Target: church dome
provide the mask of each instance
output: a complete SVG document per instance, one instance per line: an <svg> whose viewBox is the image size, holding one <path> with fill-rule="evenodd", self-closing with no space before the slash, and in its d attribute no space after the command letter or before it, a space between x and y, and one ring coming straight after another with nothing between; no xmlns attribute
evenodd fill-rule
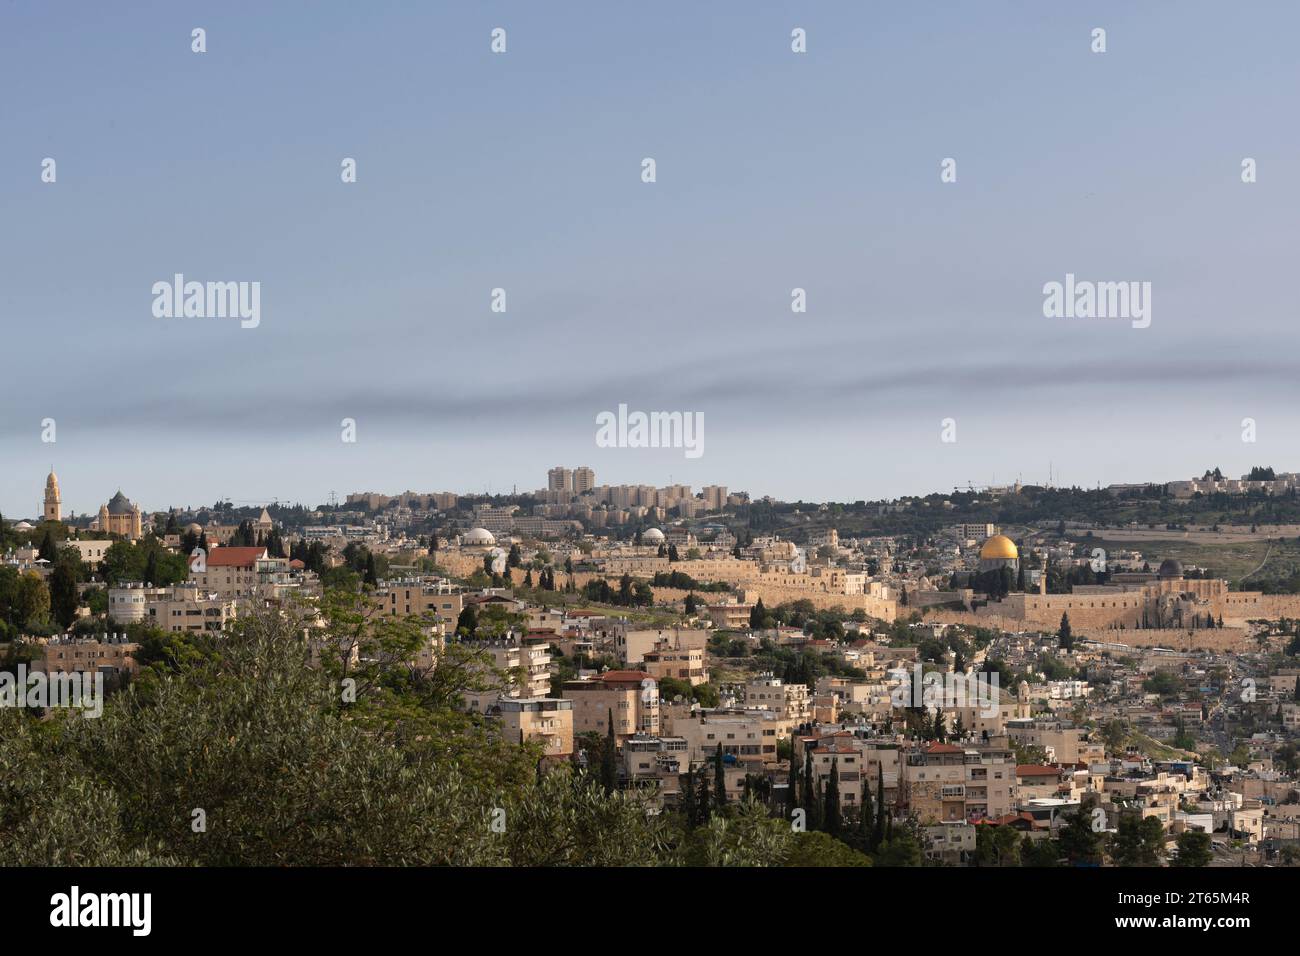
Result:
<svg viewBox="0 0 1300 956"><path fill-rule="evenodd" d="M1184 570L1180 562L1175 559L1170 558L1164 560L1160 565L1157 573L1159 578L1181 578L1184 574Z"/></svg>
<svg viewBox="0 0 1300 956"><path fill-rule="evenodd" d="M474 528L467 532L462 540L462 544L473 546L486 546L495 544L495 538L490 532L483 528Z"/></svg>
<svg viewBox="0 0 1300 956"><path fill-rule="evenodd" d="M665 539L663 532L656 528L652 528L642 532L642 543L656 544L663 543Z"/></svg>
<svg viewBox="0 0 1300 956"><path fill-rule="evenodd" d="M987 539L981 547L979 555L981 560L1018 560L1018 551L1014 543L1004 535L998 534Z"/></svg>
<svg viewBox="0 0 1300 956"><path fill-rule="evenodd" d="M125 496L120 490L109 500L106 507L109 515L126 515L131 514L134 509L130 501Z"/></svg>

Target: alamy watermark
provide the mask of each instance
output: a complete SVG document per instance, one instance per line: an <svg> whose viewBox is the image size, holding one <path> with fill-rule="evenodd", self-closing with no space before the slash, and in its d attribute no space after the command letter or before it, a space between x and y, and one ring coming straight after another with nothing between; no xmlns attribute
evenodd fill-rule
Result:
<svg viewBox="0 0 1300 956"><path fill-rule="evenodd" d="M1044 296L1043 315L1049 318L1079 318L1130 319L1133 328L1148 328L1151 322L1152 293L1150 281L1104 281L1076 280L1074 273L1066 273L1064 284L1053 280L1043 285L1042 291Z"/></svg>
<svg viewBox="0 0 1300 956"><path fill-rule="evenodd" d="M182 273L174 274L172 282L160 281L154 283L151 290L154 297L152 311L155 318L240 318L241 328L256 328L260 323L260 281L242 281L210 282L186 281Z"/></svg>
<svg viewBox="0 0 1300 956"><path fill-rule="evenodd" d="M891 691L891 704L898 709L921 707L931 711L953 708L975 708L983 718L993 718L999 713L999 676L996 671L967 673L934 671L924 674L921 663L916 663L912 673Z"/></svg>
<svg viewBox="0 0 1300 956"><path fill-rule="evenodd" d="M628 411L627 404L619 404L617 413L603 410L596 417L596 446L602 448L683 448L687 459L694 459L702 457L704 424L702 412L656 412Z"/></svg>
<svg viewBox="0 0 1300 956"><path fill-rule="evenodd" d="M104 676L102 672L48 673L38 670L28 671L26 664L18 663L15 674L0 671L0 707L27 707L44 709L59 708L76 708L85 711L84 717L97 718L102 715L104 694Z"/></svg>

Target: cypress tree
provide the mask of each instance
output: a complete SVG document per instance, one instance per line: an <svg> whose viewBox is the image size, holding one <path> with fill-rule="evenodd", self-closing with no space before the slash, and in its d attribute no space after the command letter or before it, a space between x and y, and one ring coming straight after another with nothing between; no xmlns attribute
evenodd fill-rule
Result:
<svg viewBox="0 0 1300 956"><path fill-rule="evenodd" d="M872 847L873 808L870 784L864 773L863 777L862 796L858 822L858 848L865 852L869 851Z"/></svg>
<svg viewBox="0 0 1300 956"><path fill-rule="evenodd" d="M875 828L872 837L872 850L878 849L885 839L886 813L883 779L883 759L878 765L878 775Z"/></svg>
<svg viewBox="0 0 1300 956"><path fill-rule="evenodd" d="M795 745L796 736L792 733L788 776L789 782L787 797L787 806L788 814L792 814L799 805L798 793L799 787L799 770ZM1300 681L1298 681L1298 687L1300 687Z"/></svg>
<svg viewBox="0 0 1300 956"><path fill-rule="evenodd" d="M715 781L714 785L715 791L714 795L715 803L719 810L725 809L727 802L723 749L720 741L716 747L715 762Z"/></svg>
<svg viewBox="0 0 1300 956"><path fill-rule="evenodd" d="M681 805L684 819L688 830L694 828L696 824L697 809L696 805L695 778L693 770L688 769L685 775L685 784L681 783L680 776L678 781L681 788Z"/></svg>
<svg viewBox="0 0 1300 956"><path fill-rule="evenodd" d="M57 550L54 541L51 529L47 527L43 538L38 550L38 557L48 562L53 565L57 557Z"/></svg>
<svg viewBox="0 0 1300 956"><path fill-rule="evenodd" d="M841 826L839 786L839 777L837 763L837 758L833 758L827 787L825 793L824 826L826 832L833 837L839 837Z"/></svg>
<svg viewBox="0 0 1300 956"><path fill-rule="evenodd" d="M617 770L615 760L615 752L616 748L612 708L608 712L608 723L606 740L602 753L601 773L604 790L607 796L612 795L617 788Z"/></svg>
<svg viewBox="0 0 1300 956"><path fill-rule="evenodd" d="M707 773L700 773L699 778L698 790L696 800L697 824L702 825L707 825L711 816L711 802L709 788L709 777Z"/></svg>

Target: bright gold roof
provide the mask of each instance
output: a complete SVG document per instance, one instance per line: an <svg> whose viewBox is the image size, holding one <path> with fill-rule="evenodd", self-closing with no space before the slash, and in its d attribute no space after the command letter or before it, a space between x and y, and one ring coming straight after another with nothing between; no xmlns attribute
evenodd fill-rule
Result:
<svg viewBox="0 0 1300 956"><path fill-rule="evenodd" d="M980 560L1018 560L1018 551L1014 543L1006 536L999 534L986 539L980 550Z"/></svg>

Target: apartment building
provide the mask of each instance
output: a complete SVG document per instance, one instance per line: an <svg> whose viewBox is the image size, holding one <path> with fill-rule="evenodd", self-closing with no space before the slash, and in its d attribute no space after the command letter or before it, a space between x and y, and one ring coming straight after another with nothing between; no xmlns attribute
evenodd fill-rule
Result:
<svg viewBox="0 0 1300 956"><path fill-rule="evenodd" d="M742 685L739 701L744 708L772 709L783 719L795 724L804 723L811 718L812 712L808 686L800 684L786 684L779 678L767 675Z"/></svg>
<svg viewBox="0 0 1300 956"><path fill-rule="evenodd" d="M574 702L574 734L595 733L603 736L609 731L609 715L613 715L615 739L620 745L633 734L658 735L660 728L659 697L658 687L651 674L638 670L617 670L607 672L591 679L566 681L563 686L563 697Z"/></svg>
<svg viewBox="0 0 1300 956"><path fill-rule="evenodd" d="M689 682L692 686L707 683L709 679L705 651L701 648L691 648L679 649L671 648L665 644L645 654L641 667L658 680L668 677Z"/></svg>
<svg viewBox="0 0 1300 956"><path fill-rule="evenodd" d="M1038 747L1046 751L1048 762L1073 764L1080 761L1082 753L1087 750L1085 740L1088 731L1076 727L1068 720L1016 719L1006 721L1006 731L1011 740L1021 746Z"/></svg>
<svg viewBox="0 0 1300 956"><path fill-rule="evenodd" d="M777 761L777 741L790 734L792 723L772 710L721 708L698 711L685 718L673 720L672 733L686 740L688 759L694 765L714 757L718 744L722 745L724 755L730 755L738 762L758 770Z"/></svg>
<svg viewBox="0 0 1300 956"><path fill-rule="evenodd" d="M704 615L708 617L716 629L737 630L748 630L750 613L755 604L749 603L725 603L704 606L701 610Z"/></svg>
<svg viewBox="0 0 1300 956"><path fill-rule="evenodd" d="M489 655L492 667L506 675L506 685L479 692L472 692L465 695L466 706L473 711L486 712L502 699L530 699L546 697L550 691L551 654L548 643L529 643L512 636L502 640L469 642L468 645Z"/></svg>
<svg viewBox="0 0 1300 956"><path fill-rule="evenodd" d="M444 578L433 581L421 578L404 578L385 582L373 595L388 614L396 616L420 616L435 617L442 623L453 629L464 606L465 595Z"/></svg>
<svg viewBox="0 0 1300 956"><path fill-rule="evenodd" d="M539 741L543 745L545 757L564 757L573 753L574 718L573 701L564 699L540 696L519 698L503 697L497 701L496 707L502 722L503 739L520 742Z"/></svg>
<svg viewBox="0 0 1300 956"><path fill-rule="evenodd" d="M903 764L903 794L909 809L925 824L944 823L1002 817L1011 811L1016 799L1016 767L1013 753L1008 746L989 744L959 746L934 742L907 752Z"/></svg>
<svg viewBox="0 0 1300 956"><path fill-rule="evenodd" d="M106 634L87 637L68 635L58 636L42 641L40 647L40 657L33 661L33 668L48 673L77 673L87 671L123 672L135 675L139 669L135 657L140 645L127 640L125 635Z"/></svg>
<svg viewBox="0 0 1300 956"><path fill-rule="evenodd" d="M296 586L290 576L290 565L287 559L269 557L265 547L219 547L209 550L199 570L191 565L189 583L206 592L212 592L224 598L257 597L272 599L281 597Z"/></svg>
<svg viewBox="0 0 1300 956"><path fill-rule="evenodd" d="M679 627L650 629L629 627L626 621L619 621L613 632L614 650L619 659L630 667L640 665L648 652L663 647L680 650L693 648L703 650L707 644L708 634L707 630Z"/></svg>
<svg viewBox="0 0 1300 956"><path fill-rule="evenodd" d="M108 549L114 542L113 540L82 540L70 539L59 543L60 547L71 547L78 550L81 562L96 568L105 556Z"/></svg>
<svg viewBox="0 0 1300 956"><path fill-rule="evenodd" d="M147 622L172 633L221 632L237 616L237 604L234 598L222 596L193 585L180 585L160 588L148 587L139 583L127 583L108 589L108 613L110 618L120 624Z"/></svg>

